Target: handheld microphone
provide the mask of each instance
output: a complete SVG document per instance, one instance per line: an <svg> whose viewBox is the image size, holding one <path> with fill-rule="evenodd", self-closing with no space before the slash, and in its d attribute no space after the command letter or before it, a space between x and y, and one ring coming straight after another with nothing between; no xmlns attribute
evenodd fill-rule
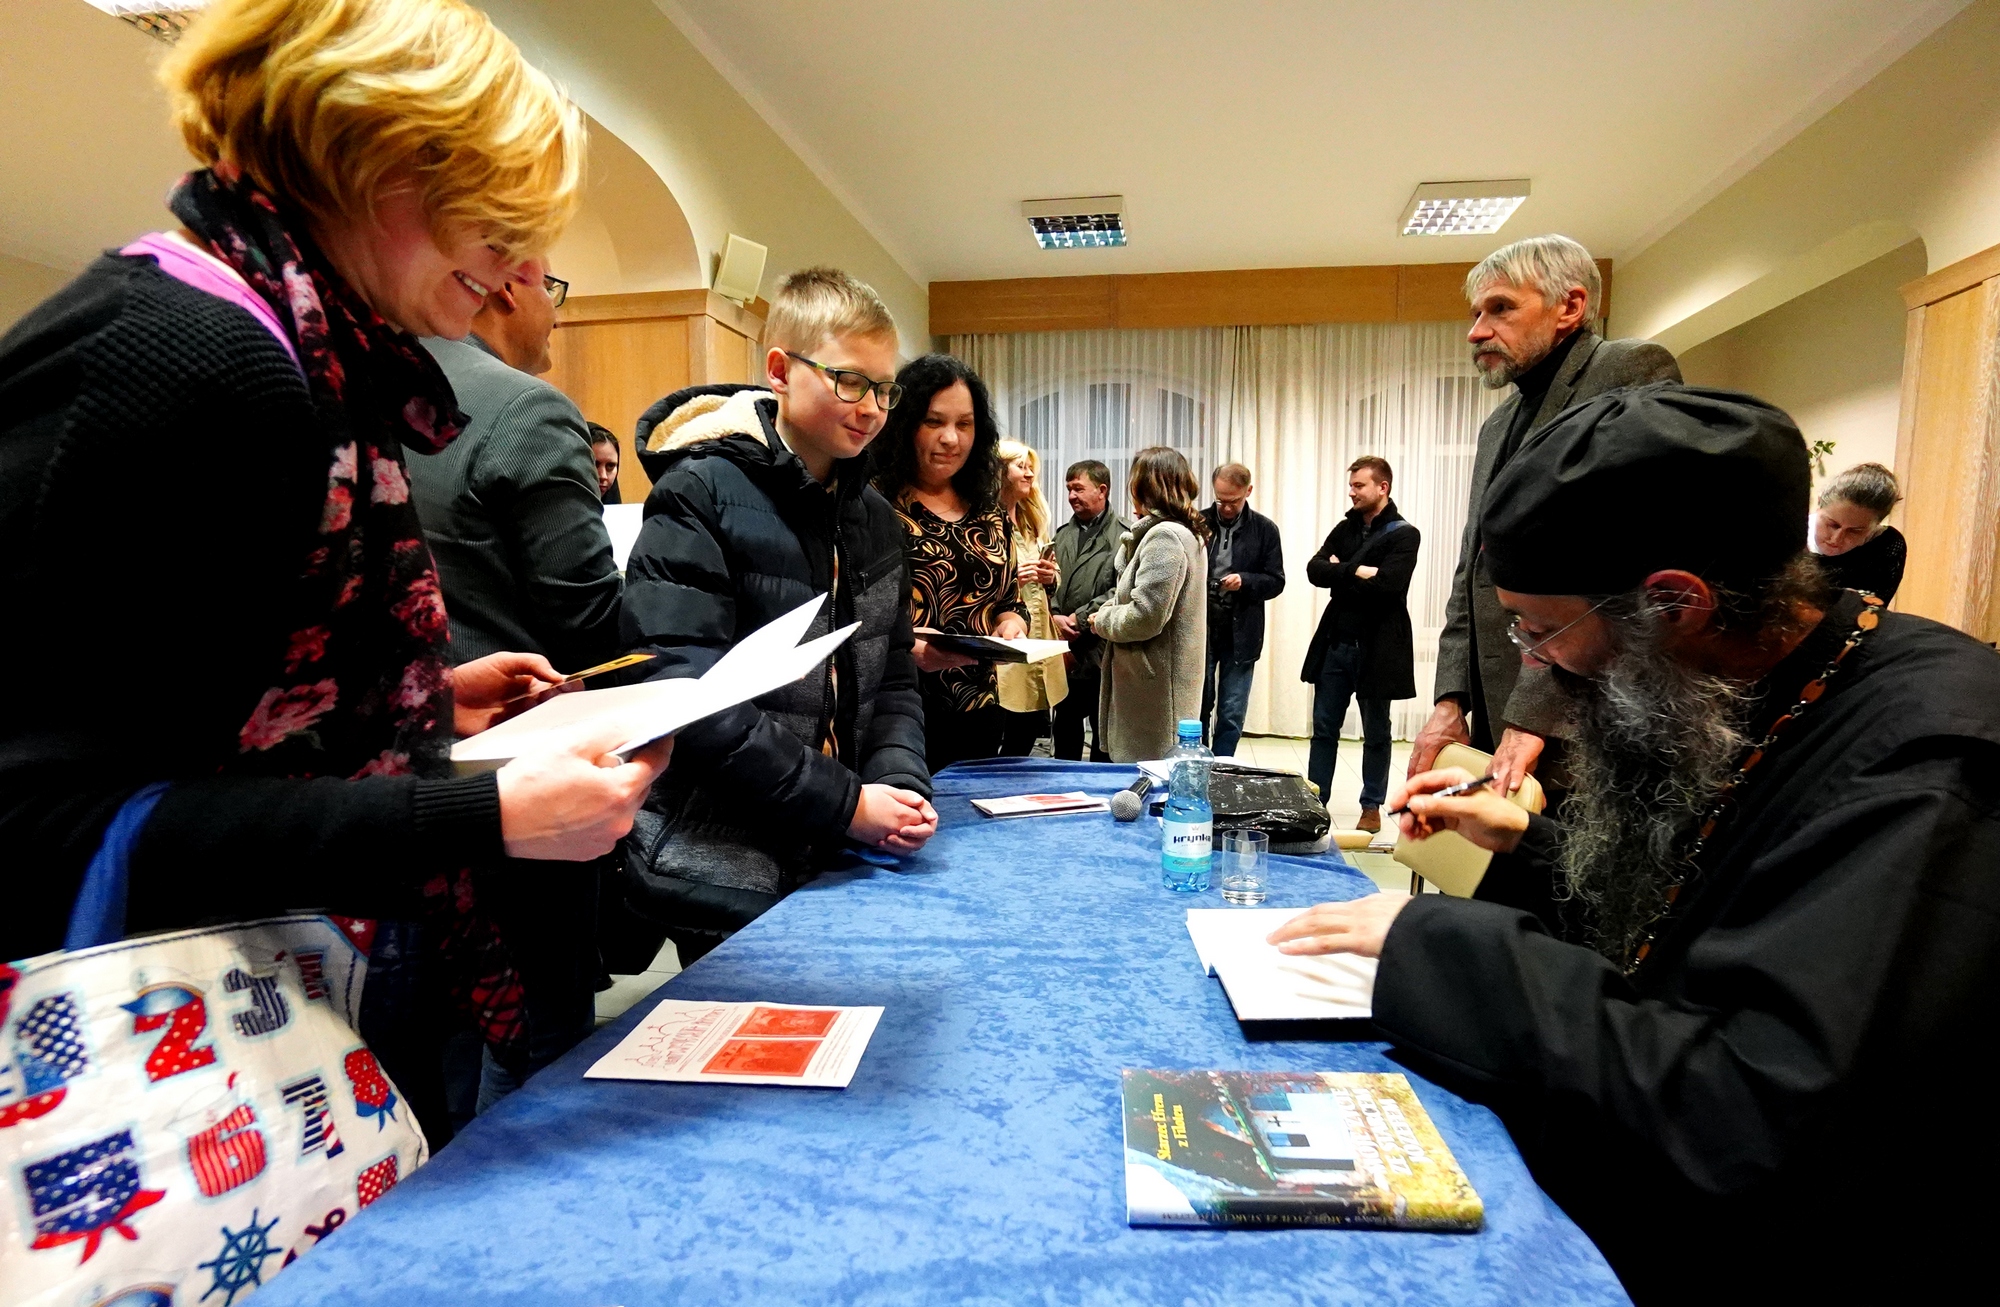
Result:
<svg viewBox="0 0 2000 1307"><path fill-rule="evenodd" d="M1121 822L1128 822L1137 819L1144 809L1144 799L1153 784L1151 777L1142 773L1133 783L1113 796L1110 801L1110 810L1115 819Z"/></svg>

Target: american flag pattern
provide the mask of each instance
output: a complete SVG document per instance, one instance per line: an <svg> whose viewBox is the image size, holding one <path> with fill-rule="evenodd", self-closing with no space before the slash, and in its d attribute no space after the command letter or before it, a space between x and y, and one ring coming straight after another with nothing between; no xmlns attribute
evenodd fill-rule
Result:
<svg viewBox="0 0 2000 1307"><path fill-rule="evenodd" d="M33 1218L35 1238L31 1247L42 1250L81 1240L85 1245L82 1260L87 1261L97 1252L105 1232L113 1230L129 1241L140 1237L130 1222L136 1213L159 1202L165 1190L144 1188L131 1130L115 1132L83 1146L27 1164L22 1173Z"/></svg>

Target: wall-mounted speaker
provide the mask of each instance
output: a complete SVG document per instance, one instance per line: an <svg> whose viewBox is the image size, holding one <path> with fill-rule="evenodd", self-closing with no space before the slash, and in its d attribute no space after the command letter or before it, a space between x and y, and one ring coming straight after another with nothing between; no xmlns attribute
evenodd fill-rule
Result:
<svg viewBox="0 0 2000 1307"><path fill-rule="evenodd" d="M768 251L767 247L732 233L728 237L716 271L713 287L714 293L742 304L747 304L757 298Z"/></svg>

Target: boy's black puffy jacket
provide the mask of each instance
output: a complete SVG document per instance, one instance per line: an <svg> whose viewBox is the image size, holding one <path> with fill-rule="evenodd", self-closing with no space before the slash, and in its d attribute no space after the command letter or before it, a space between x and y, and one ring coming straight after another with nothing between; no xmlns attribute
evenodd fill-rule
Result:
<svg viewBox="0 0 2000 1307"><path fill-rule="evenodd" d="M867 482L866 457L837 463L831 490L815 480L774 431L776 398L758 386L714 385L684 388L653 405L639 420L640 460L655 481L627 568L621 630L623 647L662 654L652 678L701 675L742 637L833 587L836 551L840 578L834 604L818 615L807 639L857 620L863 625L837 652L825 671L690 726L680 733L663 791L699 794L701 808L753 832L782 832L798 845L838 845L851 822L863 783L882 783L931 794L908 608L909 589L901 528L891 506ZM830 719L839 756L825 756L818 747ZM659 427L668 428L656 452L645 449Z"/></svg>

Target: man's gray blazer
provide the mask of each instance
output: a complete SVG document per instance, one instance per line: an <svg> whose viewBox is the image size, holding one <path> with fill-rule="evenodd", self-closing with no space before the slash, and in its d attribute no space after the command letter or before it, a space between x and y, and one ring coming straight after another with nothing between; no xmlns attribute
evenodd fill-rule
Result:
<svg viewBox="0 0 2000 1307"><path fill-rule="evenodd" d="M442 453L406 458L413 499L437 565L451 628L450 658L456 665L500 650L542 653L561 671L572 672L605 660L616 652L622 585L603 518L587 428L576 406L555 387L505 364L473 336L463 342L432 338L422 341L442 367L471 423Z"/></svg>
<svg viewBox="0 0 2000 1307"><path fill-rule="evenodd" d="M1541 736L1566 734L1566 699L1544 668L1526 668L1507 634L1510 616L1502 610L1481 559L1478 526L1481 506L1521 400L1518 389L1487 418L1480 429L1459 558L1439 643L1434 699L1458 696L1475 717L1474 740L1482 745L1494 744L1509 724ZM1667 349L1644 339L1607 341L1587 329L1552 381L1533 420L1536 429L1568 408L1616 388L1682 378L1675 360Z"/></svg>

